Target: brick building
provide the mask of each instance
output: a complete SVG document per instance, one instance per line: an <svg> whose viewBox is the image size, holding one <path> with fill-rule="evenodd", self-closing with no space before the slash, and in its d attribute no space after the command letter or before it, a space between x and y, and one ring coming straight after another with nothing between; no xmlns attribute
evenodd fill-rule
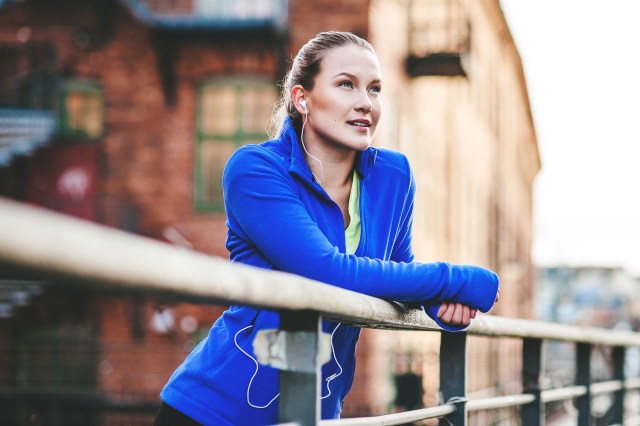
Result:
<svg viewBox="0 0 640 426"><path fill-rule="evenodd" d="M419 181L415 244L419 260L469 261L492 267L506 277L508 268L519 268L513 287L519 289L502 296L515 301L501 306L501 314L528 316L530 296L531 182L540 164L518 56L496 0L481 0L465 3L450 1L397 2L381 0L221 0L0 0L0 196L16 199L226 259L224 218L219 181L226 158L240 145L265 139L265 126L288 62L306 40L323 30L347 30L370 39L378 51L385 79L385 116L376 144L402 150L410 156ZM219 314L223 308L107 293L91 293L69 283L45 280L2 267L0 309L0 410L17 424L149 424L162 385ZM379 414L393 410L393 404L433 405L433 345L405 334L365 331L359 345L356 381L345 405L345 416ZM432 26L464 34L457 45L435 53L409 38L413 29ZM414 377L424 377L428 397L398 399L396 389L421 385ZM471 57L484 66L463 70L469 51L459 49L469 38L483 43L472 44ZM497 347L483 348L479 363L486 362ZM479 379L476 388L493 385L493 376ZM476 157L488 160L484 169L472 164ZM472 21L474 32L464 32ZM448 197L454 191L465 196Z"/></svg>
<svg viewBox="0 0 640 426"><path fill-rule="evenodd" d="M308 39L324 28L348 30L368 37L368 1L325 1L317 5L312 2L277 0L211 2L203 1L30 0L25 2L0 1L0 124L3 138L0 147L0 195L226 258L224 217L219 181L224 161L240 144L264 141L266 124L289 58ZM112 294L93 294L62 282L44 282L6 268L3 272L3 308L0 323L0 404L13 424L145 424L158 403L158 393L168 377L223 309Z"/></svg>

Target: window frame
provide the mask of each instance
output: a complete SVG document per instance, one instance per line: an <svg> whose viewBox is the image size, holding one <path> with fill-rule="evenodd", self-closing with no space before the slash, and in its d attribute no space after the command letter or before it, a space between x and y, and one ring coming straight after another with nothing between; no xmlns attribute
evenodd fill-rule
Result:
<svg viewBox="0 0 640 426"><path fill-rule="evenodd" d="M103 138L106 132L106 107L105 92L102 85L99 81L87 79L70 79L59 82L58 93L58 130L57 134L60 139L67 140L89 142L94 142ZM91 135L82 129L76 129L69 127L68 122L69 113L66 102L67 96L74 91L90 94L96 94L100 96L101 108L99 120L100 120L101 130L99 134L95 135Z"/></svg>

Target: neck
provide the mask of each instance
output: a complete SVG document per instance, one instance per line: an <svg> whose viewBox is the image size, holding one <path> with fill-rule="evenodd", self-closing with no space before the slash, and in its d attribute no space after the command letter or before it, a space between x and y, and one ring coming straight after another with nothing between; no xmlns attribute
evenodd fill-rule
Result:
<svg viewBox="0 0 640 426"><path fill-rule="evenodd" d="M346 185L350 185L356 157L356 152L351 151L342 156L325 156L305 153L305 161L321 186L325 188L332 188L341 187Z"/></svg>

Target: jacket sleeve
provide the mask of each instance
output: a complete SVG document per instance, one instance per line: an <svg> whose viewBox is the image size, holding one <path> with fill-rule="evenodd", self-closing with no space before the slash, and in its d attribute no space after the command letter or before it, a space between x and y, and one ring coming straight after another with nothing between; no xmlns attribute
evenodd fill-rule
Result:
<svg viewBox="0 0 640 426"><path fill-rule="evenodd" d="M279 270L296 274L312 279L387 300L434 303L446 300L459 301L484 311L489 310L494 302L498 286L498 277L492 272L478 267L455 265L444 263L395 262L356 256L342 253L326 238L307 211L299 196L285 167L264 149L256 146L248 146L235 153L228 163L223 176L223 187L229 225L247 241L254 246Z"/></svg>
<svg viewBox="0 0 640 426"><path fill-rule="evenodd" d="M406 202L406 205L403 209L403 216L398 234L394 243L390 258L394 261L407 263L414 261L414 254L412 248L412 237L413 215L415 200L416 188L415 177L407 161L406 166L410 177L407 194L405 198Z"/></svg>

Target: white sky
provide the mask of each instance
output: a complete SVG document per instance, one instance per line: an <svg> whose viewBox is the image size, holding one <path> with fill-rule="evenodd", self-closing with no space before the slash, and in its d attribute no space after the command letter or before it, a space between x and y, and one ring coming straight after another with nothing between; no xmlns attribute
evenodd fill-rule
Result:
<svg viewBox="0 0 640 426"><path fill-rule="evenodd" d="M501 0L501 4L523 62L543 166L535 185L535 225L534 260L541 266L554 264L623 266L636 276L640 273L640 0Z"/></svg>

